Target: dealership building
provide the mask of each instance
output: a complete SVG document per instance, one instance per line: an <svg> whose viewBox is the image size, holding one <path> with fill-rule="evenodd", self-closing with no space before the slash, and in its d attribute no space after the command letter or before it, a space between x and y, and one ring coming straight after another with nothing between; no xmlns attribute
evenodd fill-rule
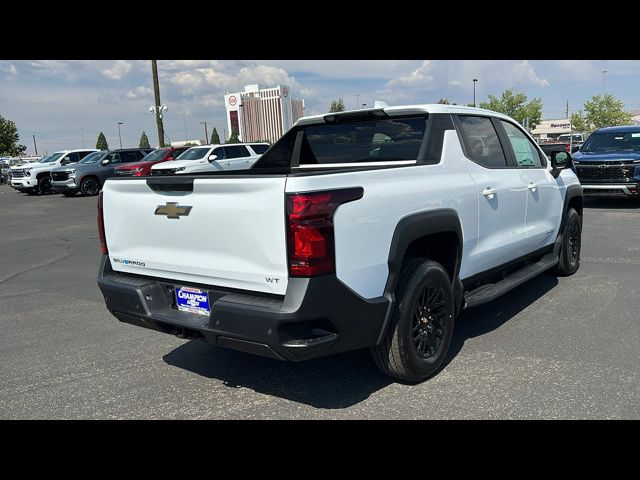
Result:
<svg viewBox="0 0 640 480"><path fill-rule="evenodd" d="M233 131L237 131L242 142L268 141L272 143L278 140L294 123L298 119L304 115L304 99L294 99L290 96L289 87L281 85L271 88L260 89L258 85L247 85L243 92L229 93L225 94L225 102L228 132L230 136Z"/></svg>

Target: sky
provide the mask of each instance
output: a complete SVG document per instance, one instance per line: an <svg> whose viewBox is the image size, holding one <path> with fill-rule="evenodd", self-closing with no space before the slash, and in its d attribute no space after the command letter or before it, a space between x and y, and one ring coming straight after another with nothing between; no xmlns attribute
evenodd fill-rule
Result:
<svg viewBox="0 0 640 480"><path fill-rule="evenodd" d="M171 141L204 139L204 120L210 134L214 125L222 138L226 129L224 94L243 90L245 85L259 84L262 88L288 84L292 98L305 98L305 115L325 113L332 99L342 98L348 110L364 103L371 107L376 99L393 105L431 103L445 97L452 103L465 104L473 102L473 78L479 79L476 85L476 102L487 100L488 95L498 95L507 88L513 88L531 98L540 97L543 102L543 119L565 118L566 102L569 101L569 113L581 110L584 102L605 90L621 100L628 110L640 110L640 61L538 60L397 60L222 60L159 60L158 65L161 100L169 108L164 117L165 132ZM143 129L147 134L152 147L158 144L155 116L148 112L154 102L150 60L25 60L20 61L0 61L0 115L16 122L22 145L27 145L27 154L34 154L33 133L40 154L66 148L94 148L100 130L104 133L111 148L119 148L117 122L123 122L121 127L122 147L137 147Z"/></svg>

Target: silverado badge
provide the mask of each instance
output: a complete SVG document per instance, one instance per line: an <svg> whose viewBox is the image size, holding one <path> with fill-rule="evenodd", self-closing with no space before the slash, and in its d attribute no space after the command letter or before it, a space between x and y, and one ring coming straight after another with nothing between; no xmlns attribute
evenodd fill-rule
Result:
<svg viewBox="0 0 640 480"><path fill-rule="evenodd" d="M155 215L165 215L169 218L174 219L179 219L183 215L188 216L193 206L178 206L178 203L174 202L167 202L166 205L158 205L155 211Z"/></svg>

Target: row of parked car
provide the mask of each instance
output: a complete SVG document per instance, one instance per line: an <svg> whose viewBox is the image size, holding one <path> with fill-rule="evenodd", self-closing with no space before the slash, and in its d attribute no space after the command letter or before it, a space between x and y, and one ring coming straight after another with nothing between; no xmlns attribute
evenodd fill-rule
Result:
<svg viewBox="0 0 640 480"><path fill-rule="evenodd" d="M5 172L7 183L17 190L30 194L47 194L58 192L68 196L73 196L79 193L86 196L97 195L107 178L115 176L139 176L198 173L210 171L247 169L251 167L270 146L266 143L245 143L243 144L207 145L192 147L139 148L111 150L81 149L57 151L43 158L38 163L25 163L12 167Z"/></svg>

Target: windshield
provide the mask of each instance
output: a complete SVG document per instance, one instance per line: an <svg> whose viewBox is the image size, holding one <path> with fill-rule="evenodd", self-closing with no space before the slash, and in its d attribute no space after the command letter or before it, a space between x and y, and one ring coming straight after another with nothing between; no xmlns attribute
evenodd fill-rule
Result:
<svg viewBox="0 0 640 480"><path fill-rule="evenodd" d="M98 162L101 157L105 154L105 151L97 151L99 152L94 152L88 155L84 158L77 163L79 164L93 164Z"/></svg>
<svg viewBox="0 0 640 480"><path fill-rule="evenodd" d="M180 155L176 160L199 160L204 158L210 149L209 147L205 148L191 148Z"/></svg>
<svg viewBox="0 0 640 480"><path fill-rule="evenodd" d="M54 162L64 154L66 152L56 152L46 157L39 162L42 163L49 163Z"/></svg>
<svg viewBox="0 0 640 480"><path fill-rule="evenodd" d="M141 161L153 161L162 160L166 155L166 154L169 150L169 148L163 148L151 152L144 157L143 157Z"/></svg>
<svg viewBox="0 0 640 480"><path fill-rule="evenodd" d="M635 151L640 150L640 129L636 132L609 132L593 133L580 149L580 151L585 152L623 151Z"/></svg>

